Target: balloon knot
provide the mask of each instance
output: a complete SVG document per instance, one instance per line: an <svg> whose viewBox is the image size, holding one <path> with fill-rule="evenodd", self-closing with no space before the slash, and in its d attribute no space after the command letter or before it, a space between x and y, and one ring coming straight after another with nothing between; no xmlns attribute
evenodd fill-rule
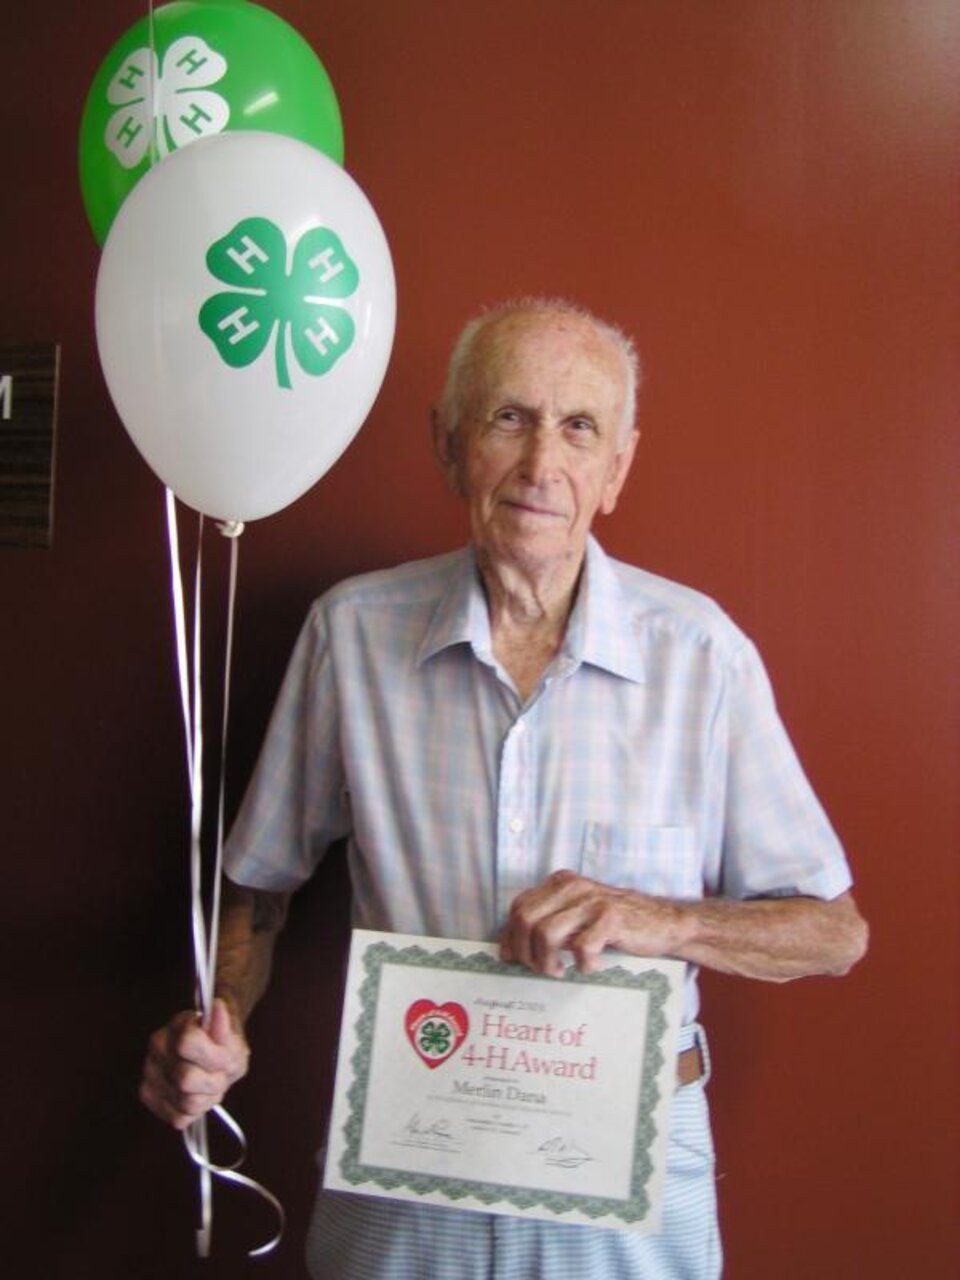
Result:
<svg viewBox="0 0 960 1280"><path fill-rule="evenodd" d="M237 538L243 533L245 525L242 521L231 520L217 523L217 527L219 531L224 537L231 538Z"/></svg>

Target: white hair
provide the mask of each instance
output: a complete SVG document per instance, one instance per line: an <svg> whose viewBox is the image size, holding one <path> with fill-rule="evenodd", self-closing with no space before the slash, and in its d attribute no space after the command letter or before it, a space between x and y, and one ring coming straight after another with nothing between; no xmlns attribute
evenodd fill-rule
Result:
<svg viewBox="0 0 960 1280"><path fill-rule="evenodd" d="M622 329L596 316L586 308L563 298L525 296L503 301L485 309L466 323L452 349L445 383L438 407L441 420L447 432L456 430L464 411L469 379L474 367L478 340L487 329L508 316L527 313L545 313L574 318L592 325L597 332L612 343L622 358L625 377L625 396L620 432L621 443L625 443L635 421L637 395L642 382L642 368L634 342Z"/></svg>

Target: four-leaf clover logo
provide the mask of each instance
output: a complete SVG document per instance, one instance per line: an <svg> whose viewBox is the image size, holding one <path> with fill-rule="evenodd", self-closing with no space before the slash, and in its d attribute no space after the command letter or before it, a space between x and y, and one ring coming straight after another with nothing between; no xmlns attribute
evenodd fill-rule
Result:
<svg viewBox="0 0 960 1280"><path fill-rule="evenodd" d="M327 300L348 298L358 288L359 272L336 233L323 226L304 231L296 244L289 273L287 244L283 232L267 218L246 218L210 247L205 258L210 272L231 289L211 296L201 307L198 319L203 332L213 341L223 360L232 367L244 367L258 359L275 333L275 366L278 385L291 390L287 348L289 336L295 358L304 372L315 377L326 374L351 345L355 334L354 320L344 308Z"/></svg>
<svg viewBox="0 0 960 1280"><path fill-rule="evenodd" d="M450 1049L452 1034L450 1026L444 1021L427 1020L420 1029L419 1043L422 1051L427 1057L442 1057L447 1055Z"/></svg>
<svg viewBox="0 0 960 1280"><path fill-rule="evenodd" d="M124 61L109 83L106 96L110 104L118 107L108 121L105 133L105 144L124 168L132 169L142 161L151 145L155 145L160 157L201 137L223 131L229 121L230 109L226 99L208 88L223 77L229 67L225 58L198 36L184 36L173 41L161 60L147 47L134 50Z"/></svg>

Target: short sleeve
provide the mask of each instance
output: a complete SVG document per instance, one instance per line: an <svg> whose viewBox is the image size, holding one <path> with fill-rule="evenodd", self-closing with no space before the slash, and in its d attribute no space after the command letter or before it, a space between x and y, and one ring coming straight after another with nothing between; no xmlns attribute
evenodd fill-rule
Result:
<svg viewBox="0 0 960 1280"><path fill-rule="evenodd" d="M350 832L350 819L339 746L340 737L336 679L323 600L312 607L294 649L269 724L258 761L225 849L224 864L227 875L238 883L277 892L293 891L311 877L329 844Z"/></svg>
<svg viewBox="0 0 960 1280"><path fill-rule="evenodd" d="M804 772L777 711L770 683L757 650L745 640L733 657L728 668L724 700L727 743L727 762L722 854L721 893L737 898L805 895L830 900L850 888L851 879L843 849Z"/></svg>

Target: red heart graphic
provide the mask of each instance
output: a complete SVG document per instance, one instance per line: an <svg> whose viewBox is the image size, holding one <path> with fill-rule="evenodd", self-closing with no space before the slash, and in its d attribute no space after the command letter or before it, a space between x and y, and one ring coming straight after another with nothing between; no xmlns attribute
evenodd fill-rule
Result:
<svg viewBox="0 0 960 1280"><path fill-rule="evenodd" d="M456 1002L449 1002L439 1005L428 999L420 999L411 1004L406 1013L404 1021L406 1032L415 1051L428 1068L434 1069L451 1057L461 1045L467 1034L469 1027L468 1015L463 1006Z"/></svg>

